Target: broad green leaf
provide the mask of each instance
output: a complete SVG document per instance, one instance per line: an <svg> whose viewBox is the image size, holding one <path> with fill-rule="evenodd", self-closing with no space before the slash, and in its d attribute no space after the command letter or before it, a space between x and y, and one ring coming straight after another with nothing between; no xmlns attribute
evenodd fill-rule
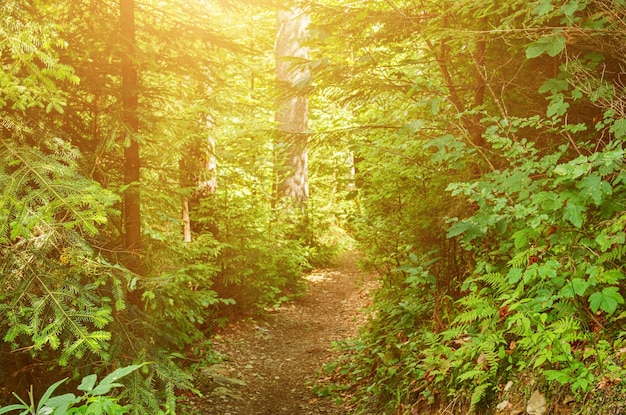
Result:
<svg viewBox="0 0 626 415"><path fill-rule="evenodd" d="M617 139L620 139L626 136L626 119L622 118L621 118L614 121L610 128L610 132L614 134Z"/></svg>
<svg viewBox="0 0 626 415"><path fill-rule="evenodd" d="M571 282L570 286L575 294L579 296L583 296L589 284L586 280L579 278L574 278Z"/></svg>
<svg viewBox="0 0 626 415"><path fill-rule="evenodd" d="M620 281L621 281L625 278L624 274L620 271L616 269L611 270L607 271L606 272L602 274L601 281L606 283L609 284L616 284Z"/></svg>
<svg viewBox="0 0 626 415"><path fill-rule="evenodd" d="M551 370L544 370L543 373L545 376L547 380L554 380L560 383L561 384L566 384L570 382L571 380L570 376L566 372L558 370L553 370L549 369Z"/></svg>
<svg viewBox="0 0 626 415"><path fill-rule="evenodd" d="M26 412L22 412L27 414L29 413L28 408L23 405L19 404L13 404L11 405L5 406L0 408L0 414L4 414L10 412L18 410L26 410Z"/></svg>
<svg viewBox="0 0 626 415"><path fill-rule="evenodd" d="M560 264L556 261L550 260L541 265L538 269L539 276L543 279L554 279L557 275L557 271L560 267Z"/></svg>
<svg viewBox="0 0 626 415"><path fill-rule="evenodd" d="M435 98L427 101L427 106L430 112L433 116L436 116L440 111L440 105L443 99L439 98Z"/></svg>
<svg viewBox="0 0 626 415"><path fill-rule="evenodd" d="M605 311L608 315L614 313L617 308L618 304L624 304L624 299L618 291L618 287L605 287L601 292L597 292L593 294L589 297L589 303L591 309L594 313L600 310Z"/></svg>
<svg viewBox="0 0 626 415"><path fill-rule="evenodd" d="M603 84L598 87L593 89L589 95L589 99L593 102L604 99L608 100L612 100L615 94L615 86L607 84Z"/></svg>
<svg viewBox="0 0 626 415"><path fill-rule="evenodd" d="M579 9L580 5L578 0L571 0L561 7L561 12L567 16L570 17Z"/></svg>
<svg viewBox="0 0 626 415"><path fill-rule="evenodd" d="M520 281L522 277L524 271L520 268L511 268L507 274L507 280L509 284L514 284Z"/></svg>
<svg viewBox="0 0 626 415"><path fill-rule="evenodd" d="M542 354L538 356L533 365L533 368L536 368L542 365L547 360L548 356L546 354Z"/></svg>
<svg viewBox="0 0 626 415"><path fill-rule="evenodd" d="M37 409L37 413L46 405L48 400L57 388L69 378L65 378L59 381L58 381L50 386L45 392L40 399Z"/></svg>
<svg viewBox="0 0 626 415"><path fill-rule="evenodd" d="M605 252L610 249L614 245L623 245L626 241L626 233L622 231L618 231L618 232L614 234L603 228L595 239L598 244L600 248L601 252Z"/></svg>
<svg viewBox="0 0 626 415"><path fill-rule="evenodd" d="M568 90L569 84L567 80L552 78L545 82L539 89L539 93L543 93L550 92L553 94L563 91Z"/></svg>
<svg viewBox="0 0 626 415"><path fill-rule="evenodd" d="M549 56L554 57L560 53L564 48L566 44L566 38L561 35L557 35L551 38L547 44L546 52Z"/></svg>
<svg viewBox="0 0 626 415"><path fill-rule="evenodd" d="M534 43L529 46L526 50L526 56L528 59L535 58L541 55L545 52L545 48L544 44L540 43Z"/></svg>
<svg viewBox="0 0 626 415"><path fill-rule="evenodd" d="M538 274L538 268L536 262L535 264L529 265L525 271L523 273L524 283L528 283L534 281L536 278Z"/></svg>
<svg viewBox="0 0 626 415"><path fill-rule="evenodd" d="M584 55L584 59L589 62L589 66L596 67L600 62L604 62L605 58L604 54L599 51L595 51Z"/></svg>
<svg viewBox="0 0 626 415"><path fill-rule="evenodd" d="M46 406L54 409L53 415L65 415L70 407L76 403L80 402L80 398L71 393L65 394L53 397L48 400Z"/></svg>
<svg viewBox="0 0 626 415"><path fill-rule="evenodd" d="M93 388L97 379L97 375L93 374L92 374L83 378L81 384L76 388L79 390L90 392Z"/></svg>
<svg viewBox="0 0 626 415"><path fill-rule="evenodd" d="M540 17L545 15L551 12L554 8L552 4L552 0L541 0L538 5L537 5L533 11L534 14Z"/></svg>
<svg viewBox="0 0 626 415"><path fill-rule="evenodd" d="M589 380L583 377L579 377L572 383L571 387L572 391L576 391L576 389L588 390L587 389L590 382Z"/></svg>
<svg viewBox="0 0 626 415"><path fill-rule="evenodd" d="M563 116L567 111L569 107L569 103L564 101L564 98L562 94L556 94L552 99L548 106L546 114L549 117L559 116Z"/></svg>
<svg viewBox="0 0 626 415"><path fill-rule="evenodd" d="M436 163L444 161L456 160L463 152L465 148L465 144L457 137L450 134L448 134L426 141L425 148L434 147L438 150L432 154L432 160ZM448 187L451 191L454 187L454 186Z"/></svg>
<svg viewBox="0 0 626 415"><path fill-rule="evenodd" d="M97 414L103 414L108 412L105 412L105 402L107 401L103 401L101 397L88 405L87 413L92 414L90 413Z"/></svg>
<svg viewBox="0 0 626 415"><path fill-rule="evenodd" d="M528 247L529 242L528 233L526 229L522 229L522 230L515 232L512 237L514 241L514 245L517 250L524 249Z"/></svg>
<svg viewBox="0 0 626 415"><path fill-rule="evenodd" d="M595 153L599 155L597 162L599 163L598 172L602 175L607 175L612 173L616 170L622 166L624 159L624 150L620 148L608 151L604 151L601 153Z"/></svg>
<svg viewBox="0 0 626 415"><path fill-rule="evenodd" d="M565 298L573 298L576 296L583 296L587 289L590 284L586 280L579 278L574 278L562 288L559 294Z"/></svg>
<svg viewBox="0 0 626 415"><path fill-rule="evenodd" d="M563 205L563 201L562 197L559 193L555 192L550 192L542 191L538 192L532 196L532 201L539 206L544 210L551 212L561 208Z"/></svg>
<svg viewBox="0 0 626 415"><path fill-rule="evenodd" d="M110 382L108 383L101 383L94 388L90 393L90 394L95 396L104 395L110 392L110 390L114 388L123 386L123 384L114 382Z"/></svg>
<svg viewBox="0 0 626 415"><path fill-rule="evenodd" d="M554 173L565 178L570 179L575 179L588 173L592 167L591 164L586 156L580 156L575 159L565 163L557 165L554 169Z"/></svg>
<svg viewBox="0 0 626 415"><path fill-rule="evenodd" d="M474 224L468 221L460 221L451 225L447 233L447 238L451 238L462 234L467 233L472 230L476 231L479 229Z"/></svg>
<svg viewBox="0 0 626 415"><path fill-rule="evenodd" d="M612 188L609 183L603 181L599 175L594 173L583 178L576 186L581 189L580 196L584 199L589 199L598 206L602 203L604 195L610 195L612 192Z"/></svg>
<svg viewBox="0 0 626 415"><path fill-rule="evenodd" d="M581 228L584 220L584 214L586 207L580 204L575 201L569 201L566 205L563 211L563 218L571 223L577 228Z"/></svg>
<svg viewBox="0 0 626 415"><path fill-rule="evenodd" d="M545 53L552 57L556 56L564 49L566 42L566 38L561 35L558 34L554 35L544 36L526 48L526 57L529 59L535 58Z"/></svg>
<svg viewBox="0 0 626 415"><path fill-rule="evenodd" d="M409 135L413 135L424 127L424 122L421 120L417 120L405 124L400 128L399 133L406 133Z"/></svg>
<svg viewBox="0 0 626 415"><path fill-rule="evenodd" d="M135 365L131 365L124 367L118 369L113 372L105 377L91 392L92 395L102 395L108 393L112 388L116 387L123 386L122 384L114 382L131 373L144 365L144 364Z"/></svg>

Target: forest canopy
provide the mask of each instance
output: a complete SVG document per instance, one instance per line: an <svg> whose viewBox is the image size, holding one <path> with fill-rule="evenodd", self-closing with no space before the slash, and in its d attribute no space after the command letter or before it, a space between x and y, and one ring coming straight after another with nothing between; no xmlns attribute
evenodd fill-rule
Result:
<svg viewBox="0 0 626 415"><path fill-rule="evenodd" d="M192 361L211 362L211 334L236 316L260 313L302 293L302 273L330 263L339 251L356 247L381 278L370 318L359 337L342 345L342 357L327 368L334 380L317 392L351 403L355 413L415 413L446 408L494 414L504 402L540 389L556 402L570 395L580 413L610 413L623 392L626 232L624 141L626 134L624 67L626 63L626 2L622 0L410 0L353 1L137 0L7 0L0 10L0 330L1 391L48 385L51 373L77 380L89 375L125 374L119 396L137 414L175 413L179 395L195 391Z"/></svg>

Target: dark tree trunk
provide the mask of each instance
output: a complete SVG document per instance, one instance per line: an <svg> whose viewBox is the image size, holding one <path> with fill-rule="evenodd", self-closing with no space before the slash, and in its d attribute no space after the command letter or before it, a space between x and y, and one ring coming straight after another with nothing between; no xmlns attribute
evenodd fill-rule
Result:
<svg viewBox="0 0 626 415"><path fill-rule="evenodd" d="M476 69L475 77L474 108L478 108L484 105L485 89L486 79L485 81L483 72L485 67L486 49L486 38L483 36L476 41L476 50L474 58ZM472 142L478 146L485 146L484 138L482 137L483 131L480 121L482 116L479 112L473 117L472 134ZM485 18L481 19L481 26L487 27L487 19Z"/></svg>
<svg viewBox="0 0 626 415"><path fill-rule="evenodd" d="M121 93L122 105L123 139L125 147L124 154L124 184L127 188L124 193L124 208L125 242L126 248L134 259L132 262L136 264L141 247L141 223L140 190L139 184L140 178L140 164L139 145L137 141L137 135L139 124L137 112L138 102L138 77L135 60L135 21L134 17L135 5L134 0L120 0L120 22L123 48L121 62L122 76Z"/></svg>

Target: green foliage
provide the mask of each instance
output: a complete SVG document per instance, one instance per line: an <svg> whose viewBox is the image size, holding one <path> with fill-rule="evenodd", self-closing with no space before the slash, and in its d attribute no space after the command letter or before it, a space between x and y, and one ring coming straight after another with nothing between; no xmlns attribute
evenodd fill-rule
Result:
<svg viewBox="0 0 626 415"><path fill-rule="evenodd" d="M154 413L159 407L161 398L171 403L175 401L174 387L191 389L190 376L174 364L167 349L178 349L201 337L198 329L208 308L217 302L215 292L209 290L211 277L215 272L214 267L188 266L144 281L121 266L111 263L91 245L101 227L112 212L110 207L117 198L94 182L83 178L75 172L74 157L78 154L51 148L56 153L48 155L31 148L16 146L4 141L3 166L3 228L0 247L3 255L3 293L0 297L5 343L15 350L26 350L30 356L49 360L51 365L76 367L78 361L91 362L98 361L127 363L128 351L132 351L131 357L149 357L155 362L146 374L134 374L134 381L125 393L134 395L134 413ZM133 291L142 292L143 310L129 299ZM195 256L206 255L206 248L199 248ZM164 385L162 394L155 389L159 384ZM155 349L149 344L156 341L159 346ZM147 412L136 410L145 407Z"/></svg>
<svg viewBox="0 0 626 415"><path fill-rule="evenodd" d="M304 271L310 268L306 254L306 249L301 241L288 238L283 229L273 229L271 235L257 234L250 238L250 229L243 228L237 229L238 222L231 221L228 226L231 232L245 231L248 236L244 238L231 233L232 238L221 252L219 258L220 270L215 281L220 287L221 294L226 297L233 298L242 311L248 312L258 308L274 307L284 301L291 295L298 294L301 290L301 277Z"/></svg>
<svg viewBox="0 0 626 415"><path fill-rule="evenodd" d="M353 397L357 413L410 413L434 404L488 414L509 379L524 389L521 379L532 378L547 388L568 389L581 401L625 375L619 358L624 310L624 158L622 93L618 87L623 41L607 41L608 33L623 30L623 2L578 1L552 2L441 2L416 13L410 2L397 1L390 8L344 5L346 13L364 17L353 23L338 17L334 32L353 53L366 48L369 60L349 59L329 40L324 40L319 73L338 83L348 81L340 75L349 73L354 92L340 102L356 114L352 120L360 137L353 142L362 159L357 165L360 176L354 234L383 275L383 285L374 302L372 317L357 340L344 346L345 355L333 368L340 386L333 392ZM422 266L420 284L408 283L416 262ZM440 260L433 263L419 256L435 249ZM388 272L395 267L403 270L402 278ZM341 386L341 374L350 380Z"/></svg>
<svg viewBox="0 0 626 415"><path fill-rule="evenodd" d="M351 397L351 404L359 403L358 407L360 411L373 411L377 413L385 413L395 408L403 402L410 401L415 394L416 381L426 377L430 379L439 375L434 367L427 368L421 362L423 356L421 351L430 347L442 350L441 338L434 331L435 322L433 316L436 308L446 303L447 299L434 297L436 282L434 277L423 264L431 263L437 259L427 257L419 258L414 256L414 263L402 267L389 276L382 289L377 292L373 311L377 317L367 324L359 339L350 340L340 345L346 354L337 362L326 369L336 374L337 383L324 388L318 388L317 393L341 396L345 393ZM412 379L411 387L407 387L406 379ZM356 391L347 392L353 388L357 388L358 394L352 395ZM417 295L425 295L417 301ZM348 379L350 384L343 384Z"/></svg>
<svg viewBox="0 0 626 415"><path fill-rule="evenodd" d="M64 92L57 87L57 82L68 81L74 84L78 83L78 78L70 66L60 63L58 50L68 47L67 43L59 34L59 27L52 23L45 23L28 21L23 5L15 1L7 1L0 19L0 55L12 57L4 61L0 77L0 83L2 87L2 96L0 96L0 108L5 109L23 111L32 107L44 109L46 113L55 112L63 113L66 100ZM15 121L14 116L3 119L4 127L12 126Z"/></svg>
<svg viewBox="0 0 626 415"><path fill-rule="evenodd" d="M94 182L81 177L72 169L74 153L57 149L58 157L46 155L34 149L14 145L2 140L0 183L3 187L0 245L3 255L4 290L1 297L2 323L7 329L3 340L17 346L20 338L30 338L35 352L45 347L54 350L60 349L59 362L64 366L70 358L83 356L86 351L106 354L106 344L111 334L103 329L111 320L111 306L98 295L98 287L119 280L118 272L102 258L95 255L81 234L96 235L99 225L106 221L107 210L116 199L111 193L104 191Z"/></svg>
<svg viewBox="0 0 626 415"><path fill-rule="evenodd" d="M125 253L122 194L127 190L123 167L128 138L119 91L122 86L120 67L119 5L79 0L26 3L10 0L0 10L0 114L2 121L0 140L0 325L3 333L1 375L18 374L36 385L46 379L44 368L76 378L112 365L125 366L136 361L152 361L151 365L129 375L121 397L130 403L129 411L136 414L176 413L176 394L183 390L196 391L184 357L200 351L206 335L230 313L272 307L300 292L302 271L331 260L334 242L326 230L337 225L336 215L324 194L315 199L315 206L301 216L276 207L272 188L275 182L272 113L274 108L273 41L275 22L273 12L245 2L198 2L178 1L135 3L137 50L133 62L139 71L138 141L140 148L140 183L133 184L142 195L142 255ZM181 242L181 201L191 205L192 242ZM317 175L317 183L324 187L335 171L334 167ZM213 158L220 163L217 172L206 167ZM41 366L43 373L21 369ZM128 270L129 257L134 257L133 271ZM44 365L29 365L33 358ZM326 147L322 157L335 150Z"/></svg>
<svg viewBox="0 0 626 415"><path fill-rule="evenodd" d="M72 414L99 415L117 415L129 413L129 406L121 406L116 398L111 396L111 390L124 385L116 381L140 368L143 365L131 365L117 369L105 377L96 385L97 375L93 374L84 377L77 389L84 394L78 397L72 393L52 396L56 389L68 379L58 381L50 386L36 403L32 388L29 393L27 403L16 394L13 394L21 403L9 405L0 408L0 414L21 411L19 415L43 415L47 414L58 415Z"/></svg>

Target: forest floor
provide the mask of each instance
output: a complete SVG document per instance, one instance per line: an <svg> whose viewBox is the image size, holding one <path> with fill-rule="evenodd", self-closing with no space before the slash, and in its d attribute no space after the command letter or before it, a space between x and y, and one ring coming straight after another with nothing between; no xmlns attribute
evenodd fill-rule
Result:
<svg viewBox="0 0 626 415"><path fill-rule="evenodd" d="M319 398L313 392L313 386L321 381L321 368L337 354L332 343L356 336L358 328L366 319L364 308L370 304L370 293L376 286L375 274L361 271L357 268L357 255L351 252L340 257L335 268L314 271L306 277L307 289L304 295L273 310L257 320L244 320L230 326L214 339L214 349L224 356L224 361L204 370L198 377L200 381L197 386L204 396L189 398L184 407L191 414L222 415L293 415L346 414L347 410L328 399Z"/></svg>

